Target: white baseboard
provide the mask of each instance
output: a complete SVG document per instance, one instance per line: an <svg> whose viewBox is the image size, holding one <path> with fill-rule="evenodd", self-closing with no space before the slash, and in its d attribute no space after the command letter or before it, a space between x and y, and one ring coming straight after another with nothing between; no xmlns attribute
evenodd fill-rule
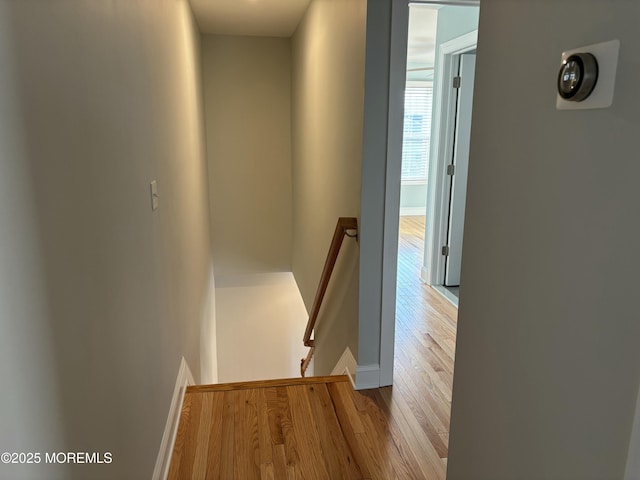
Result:
<svg viewBox="0 0 640 480"><path fill-rule="evenodd" d="M427 268L423 266L421 269L420 278L422 282L428 285L431 285L429 275L428 269Z"/></svg>
<svg viewBox="0 0 640 480"><path fill-rule="evenodd" d="M431 287L435 290L457 309L459 305L459 298L442 285L436 285Z"/></svg>
<svg viewBox="0 0 640 480"><path fill-rule="evenodd" d="M152 478L154 480L166 480L169 472L169 467L177 432L182 407L187 386L195 384L193 376L184 357L181 361L168 416Z"/></svg>
<svg viewBox="0 0 640 480"><path fill-rule="evenodd" d="M315 376L315 363L314 358L315 360L315 355L313 355L310 361L306 371L305 376L310 377Z"/></svg>
<svg viewBox="0 0 640 480"><path fill-rule="evenodd" d="M401 207L400 210L400 216L426 216L426 206L424 207Z"/></svg>
<svg viewBox="0 0 640 480"><path fill-rule="evenodd" d="M356 370L356 380L355 389L358 390L378 388L380 387L380 368L379 364L372 364L370 365L358 366Z"/></svg>
<svg viewBox="0 0 640 480"><path fill-rule="evenodd" d="M331 375L348 375L351 382L355 390L356 386L354 379L355 378L357 367L357 362L348 346L338 361L335 367L331 373Z"/></svg>

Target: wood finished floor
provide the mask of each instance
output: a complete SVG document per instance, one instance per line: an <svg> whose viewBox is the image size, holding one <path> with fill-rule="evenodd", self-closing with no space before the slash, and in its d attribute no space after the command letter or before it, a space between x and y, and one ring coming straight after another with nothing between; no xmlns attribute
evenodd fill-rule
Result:
<svg viewBox="0 0 640 480"><path fill-rule="evenodd" d="M169 479L382 479L444 480L446 473L446 466L457 311L449 302L419 280L423 243L424 217L402 217L400 230L394 387L355 392L345 377L330 377L279 382L189 388L186 395L170 469Z"/></svg>

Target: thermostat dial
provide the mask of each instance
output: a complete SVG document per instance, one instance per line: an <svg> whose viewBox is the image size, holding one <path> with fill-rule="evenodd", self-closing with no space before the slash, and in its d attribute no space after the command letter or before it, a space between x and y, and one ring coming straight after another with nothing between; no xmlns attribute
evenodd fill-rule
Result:
<svg viewBox="0 0 640 480"><path fill-rule="evenodd" d="M564 60L560 69L558 77L558 93L564 100L579 102L587 98L592 92L596 84L598 77L598 64L595 56L589 53L575 53Z"/></svg>

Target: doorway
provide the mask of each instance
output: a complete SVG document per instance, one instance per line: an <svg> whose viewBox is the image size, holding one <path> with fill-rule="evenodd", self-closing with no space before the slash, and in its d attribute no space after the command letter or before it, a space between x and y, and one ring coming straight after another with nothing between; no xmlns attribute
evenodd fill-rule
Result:
<svg viewBox="0 0 640 480"><path fill-rule="evenodd" d="M397 302L396 317L399 329L402 324L400 317L421 297L415 295L422 287L420 276L423 260L428 187L433 108L433 85L435 65L435 49L439 5L410 5L407 48L407 62L404 95L401 172L400 183L400 201L396 293ZM400 311L398 306L404 303L406 308Z"/></svg>
<svg viewBox="0 0 640 480"><path fill-rule="evenodd" d="M459 300L464 218L469 151L477 37L477 29L441 44L437 57L436 72L443 88L434 100L434 127L432 137L433 160L430 174L434 180L429 186L426 218L424 266L421 275L423 282L431 286L457 307Z"/></svg>
<svg viewBox="0 0 640 480"><path fill-rule="evenodd" d="M432 42L432 65L418 66L411 63L410 50L407 59L407 70L429 71L432 91L432 114L433 124L430 129L428 166L426 172L426 195L422 207L423 215L416 215L415 222L400 213L400 206L406 207L407 196L399 188L401 173L400 159L392 155L388 161L397 165L388 164L385 225L385 257L383 269L390 273L383 277L383 284L380 370L381 374L381 385L390 385L393 381L394 342L396 338L396 328L402 328L396 322L399 307L406 311L413 305L415 297L409 301L404 293L397 289L401 283L407 284L407 271L411 277L413 291L427 294L429 301L451 305L454 301L449 302L430 286L436 285L445 290L445 260L441 255L438 259L437 272L438 278L431 278L437 271L433 268L435 248L441 249L448 239L449 229L449 213L452 177L446 174L446 165L454 163L452 154L453 140L446 144L448 136L455 132L455 120L457 109L457 93L443 87L446 76L457 74L461 55L472 52L475 48L477 35L478 7L465 7L424 2L419 5L412 3L409 8L394 8L396 30L408 32L411 19L408 11L422 7L433 8L437 13L437 32ZM396 145L390 144L388 152L401 152L404 145L402 116L406 111L398 107L399 93L412 86L411 77L393 73L390 84L390 96L395 103L390 103L389 136ZM392 25L392 38L399 39L394 47L392 39L392 63L394 54L401 56L408 53L406 39L400 34L394 34ZM409 269L405 268L407 260L396 256L404 250L416 259ZM408 242L399 237L409 230ZM452 221L456 221L458 208L453 209ZM449 261L449 273L455 266ZM416 225L420 225L419 230L420 235L416 235ZM457 185L453 189L459 192L462 188ZM443 116L451 124L440 121ZM448 147L450 155L444 155ZM460 203L454 201L454 208ZM454 105L450 109L443 106ZM393 210L394 203L398 206Z"/></svg>

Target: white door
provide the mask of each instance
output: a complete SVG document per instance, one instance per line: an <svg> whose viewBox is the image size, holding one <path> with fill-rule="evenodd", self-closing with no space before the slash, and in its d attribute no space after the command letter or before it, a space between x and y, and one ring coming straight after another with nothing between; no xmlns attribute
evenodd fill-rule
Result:
<svg viewBox="0 0 640 480"><path fill-rule="evenodd" d="M458 89L455 133L452 163L453 167L451 179L451 188L447 243L449 250L445 265L445 274L444 285L449 286L459 286L460 282L463 236L467 183L472 106L476 57L475 53L460 55L460 65L459 69L460 85Z"/></svg>

